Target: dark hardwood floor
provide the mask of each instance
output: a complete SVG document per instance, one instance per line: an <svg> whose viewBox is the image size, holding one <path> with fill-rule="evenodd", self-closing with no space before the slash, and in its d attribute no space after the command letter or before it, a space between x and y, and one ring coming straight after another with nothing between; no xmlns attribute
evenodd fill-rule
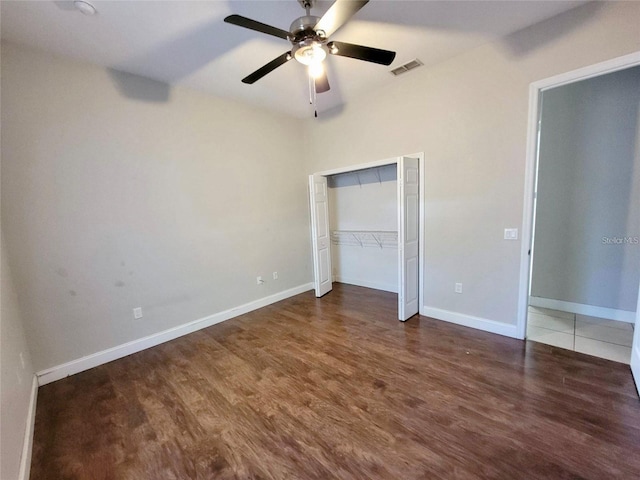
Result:
<svg viewBox="0 0 640 480"><path fill-rule="evenodd" d="M640 478L640 404L628 366L537 343L514 340L418 316L405 323L396 321L396 295L337 283L332 293L319 300L310 292L40 388L38 397L31 479L413 479L456 478L535 479L589 479Z"/></svg>

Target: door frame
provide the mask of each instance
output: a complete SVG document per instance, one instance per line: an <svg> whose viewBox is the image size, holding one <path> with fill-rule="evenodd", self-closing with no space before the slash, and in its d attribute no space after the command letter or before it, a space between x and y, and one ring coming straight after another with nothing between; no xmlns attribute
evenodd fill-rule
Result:
<svg viewBox="0 0 640 480"><path fill-rule="evenodd" d="M540 107L541 93L549 89L569 84L640 65L640 50L633 53L531 83L529 89L528 126L527 134L525 175L521 251L518 307L516 331L517 338L525 340L526 335L527 319L533 255L528 255L533 248L535 192L535 185L537 177L539 137Z"/></svg>
<svg viewBox="0 0 640 480"><path fill-rule="evenodd" d="M632 343L632 348L630 366L638 394L640 397L640 285L639 287L638 299L636 313L636 319L634 333L634 337Z"/></svg>
<svg viewBox="0 0 640 480"><path fill-rule="evenodd" d="M424 202L425 194L424 182L425 176L425 155L423 151L418 153L406 154L386 159L322 171L313 173L309 177L316 175L328 177L332 175L355 172L361 170L383 166L392 165L397 165L402 157L418 158L419 162L420 177L419 180L419 276L418 282L419 296L419 314L424 315L424 295L425 247L424 243L425 233L425 224L424 220L425 206Z"/></svg>

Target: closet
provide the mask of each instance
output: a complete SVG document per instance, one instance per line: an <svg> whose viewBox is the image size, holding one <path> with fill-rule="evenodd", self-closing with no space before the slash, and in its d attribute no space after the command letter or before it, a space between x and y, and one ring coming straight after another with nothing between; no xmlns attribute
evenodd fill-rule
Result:
<svg viewBox="0 0 640 480"><path fill-rule="evenodd" d="M405 321L419 311L420 262L419 258L421 205L420 165L424 160L423 153L351 168L317 173L309 176L309 193L311 220L311 234L314 269L314 285L316 297L321 297L331 291L333 280L398 293L398 319Z"/></svg>
<svg viewBox="0 0 640 480"><path fill-rule="evenodd" d="M328 176L329 223L331 243L332 274L334 281L398 293L398 250L397 166L394 164Z"/></svg>

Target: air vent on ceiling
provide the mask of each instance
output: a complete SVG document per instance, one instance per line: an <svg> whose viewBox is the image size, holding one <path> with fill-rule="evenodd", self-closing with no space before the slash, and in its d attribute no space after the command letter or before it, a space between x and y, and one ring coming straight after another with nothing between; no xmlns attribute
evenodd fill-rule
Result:
<svg viewBox="0 0 640 480"><path fill-rule="evenodd" d="M418 59L414 59L405 64L398 67L389 72L395 76L396 76L400 75L414 69L423 65L423 63Z"/></svg>

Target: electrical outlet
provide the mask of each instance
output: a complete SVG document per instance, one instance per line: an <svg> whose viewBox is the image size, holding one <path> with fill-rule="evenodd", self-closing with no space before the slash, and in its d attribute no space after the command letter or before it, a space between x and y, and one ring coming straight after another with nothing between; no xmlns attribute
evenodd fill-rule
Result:
<svg viewBox="0 0 640 480"><path fill-rule="evenodd" d="M142 309L141 307L137 307L133 309L133 313L134 319L139 319L143 317Z"/></svg>
<svg viewBox="0 0 640 480"><path fill-rule="evenodd" d="M462 292L462 283L455 283L455 290L454 288L455 293L461 294Z"/></svg>
<svg viewBox="0 0 640 480"><path fill-rule="evenodd" d="M273 279L276 280L278 279L278 273L279 272L275 271L273 273Z"/></svg>
<svg viewBox="0 0 640 480"><path fill-rule="evenodd" d="M256 279L257 285L261 285L264 284L264 281L262 277L261 276L257 276Z"/></svg>

